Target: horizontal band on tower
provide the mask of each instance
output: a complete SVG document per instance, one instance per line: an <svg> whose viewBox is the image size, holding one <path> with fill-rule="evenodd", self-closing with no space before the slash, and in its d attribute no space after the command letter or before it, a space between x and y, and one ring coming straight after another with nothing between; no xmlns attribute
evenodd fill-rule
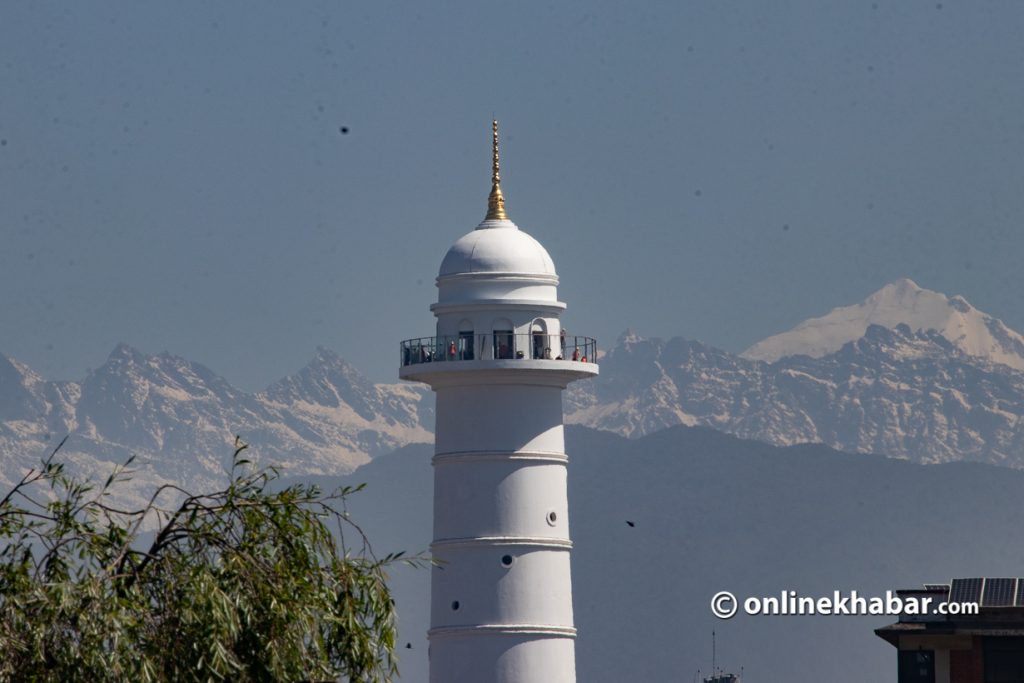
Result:
<svg viewBox="0 0 1024 683"><path fill-rule="evenodd" d="M581 379L590 378L599 375L598 363L567 360L525 359L485 359L450 362L434 362L403 365L399 370L400 379L426 383L436 390L453 387L474 386L530 386L565 389L568 383Z"/></svg>
<svg viewBox="0 0 1024 683"><path fill-rule="evenodd" d="M487 311L492 311L497 307L507 310L525 310L551 313L556 316L568 307L564 302L534 299L476 299L468 301L458 299L431 304L429 308L434 313L447 313ZM531 284L543 284L531 279ZM557 282L548 282L547 284L557 284Z"/></svg>
<svg viewBox="0 0 1024 683"><path fill-rule="evenodd" d="M484 536L480 537L472 537L437 539L431 543L431 549L467 546L529 546L570 550L573 546L571 540L553 537L529 536Z"/></svg>
<svg viewBox="0 0 1024 683"><path fill-rule="evenodd" d="M489 461L526 460L567 463L569 458L564 452L542 451L471 451L449 452L435 454L431 460L434 466L456 462Z"/></svg>
<svg viewBox="0 0 1024 683"><path fill-rule="evenodd" d="M465 625L433 628L428 631L428 638L433 639L449 637L474 636L491 636L495 635L504 636L529 635L568 638L576 638L576 628L571 627L539 624L519 624L497 625L485 624L487 625Z"/></svg>

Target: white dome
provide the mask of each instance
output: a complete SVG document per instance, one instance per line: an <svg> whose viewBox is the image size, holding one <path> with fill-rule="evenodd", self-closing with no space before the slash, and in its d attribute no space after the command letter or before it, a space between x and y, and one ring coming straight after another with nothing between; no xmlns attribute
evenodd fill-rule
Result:
<svg viewBox="0 0 1024 683"><path fill-rule="evenodd" d="M485 220L476 229L460 238L448 251L440 267L439 277L467 273L512 273L557 276L554 264L548 253L540 243L508 220Z"/></svg>

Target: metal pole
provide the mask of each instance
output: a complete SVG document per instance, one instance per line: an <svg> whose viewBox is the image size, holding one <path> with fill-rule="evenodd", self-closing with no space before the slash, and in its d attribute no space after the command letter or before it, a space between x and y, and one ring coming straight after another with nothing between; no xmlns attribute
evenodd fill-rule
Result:
<svg viewBox="0 0 1024 683"><path fill-rule="evenodd" d="M717 675L716 654L716 635L714 630L712 631L713 645L713 664L712 675L713 677Z"/></svg>

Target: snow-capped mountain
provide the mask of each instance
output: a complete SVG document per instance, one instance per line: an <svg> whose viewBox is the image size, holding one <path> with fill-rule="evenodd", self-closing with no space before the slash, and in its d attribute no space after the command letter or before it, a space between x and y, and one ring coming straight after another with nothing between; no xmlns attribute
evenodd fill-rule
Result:
<svg viewBox="0 0 1024 683"><path fill-rule="evenodd" d="M915 331L902 323L893 329L871 324L862 337L823 357L789 356L772 363L744 358L679 337L666 341L626 335L602 360L600 377L571 385L566 404L566 421L637 437L677 424L710 426L729 433L782 446L813 441L851 452L872 452L924 462L974 460L1024 468L1024 372L965 353L937 331Z"/></svg>
<svg viewBox="0 0 1024 683"><path fill-rule="evenodd" d="M285 422L269 425L278 435L277 453L293 461L309 458L307 442L318 443L325 467L341 460L355 465L409 443L433 441L433 403L426 399L430 392L424 387L407 383L373 384L355 368L333 352L321 347L311 362L296 374L280 380L258 396L262 404L287 417ZM256 439L260 432L253 430L249 438Z"/></svg>
<svg viewBox="0 0 1024 683"><path fill-rule="evenodd" d="M837 308L824 316L804 321L791 330L765 339L755 344L741 354L746 359L774 361L787 356L806 355L817 358L839 350L844 344L862 338L870 325L878 325L891 329L902 323L917 331L935 330L966 354L1006 365L1024 371L1024 336L1012 330L999 320L974 308L961 295L947 298L944 294L921 288L911 280L904 278L887 285L859 304Z"/></svg>
<svg viewBox="0 0 1024 683"><path fill-rule="evenodd" d="M122 343L80 383L46 381L21 363L0 355L0 480L8 484L50 451L63 436L70 435L61 455L81 473L98 475L135 454L137 483L152 484L171 481L197 490L223 481L235 434L241 436L261 463L281 465L288 473L346 473L373 457L412 442L430 441L433 418L424 390L411 385L374 385L340 357L322 348L305 368L259 393L244 392L203 366L169 354L146 355Z"/></svg>
<svg viewBox="0 0 1024 683"><path fill-rule="evenodd" d="M567 421L636 438L675 425L706 425L735 435L779 445L818 442L849 452L873 452L925 462L973 460L1024 468L1024 337L957 297L948 298L904 280L887 286L858 306L843 308L765 341L740 356L678 337L665 341L626 334L601 359L600 377L571 385L565 401ZM432 395L415 384L374 384L334 353L320 348L306 368L258 393L244 392L203 366L169 354L148 355L120 344L104 364L80 382L49 382L21 363L0 355L0 483L9 483L69 434L64 456L81 472L102 477L113 464L136 455L138 490L170 480L196 490L224 480L224 465L238 433L262 462L281 464L289 474L343 473L408 443L432 441Z"/></svg>

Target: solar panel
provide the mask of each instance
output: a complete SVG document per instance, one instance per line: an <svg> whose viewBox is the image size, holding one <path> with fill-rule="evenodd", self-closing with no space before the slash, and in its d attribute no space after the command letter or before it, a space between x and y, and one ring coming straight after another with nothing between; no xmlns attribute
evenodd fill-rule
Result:
<svg viewBox="0 0 1024 683"><path fill-rule="evenodd" d="M980 578L967 578L965 579L953 579L951 586L949 601L958 603L969 602L980 602L981 598L981 591L984 579Z"/></svg>
<svg viewBox="0 0 1024 683"><path fill-rule="evenodd" d="M931 591L936 591L943 590L948 593L950 586L949 584L924 584L926 590Z"/></svg>
<svg viewBox="0 0 1024 683"><path fill-rule="evenodd" d="M1017 578L1017 594L1015 604L1015 606L1024 606L1024 578Z"/></svg>
<svg viewBox="0 0 1024 683"><path fill-rule="evenodd" d="M987 578L984 584L984 591L982 601L982 605L986 607L1009 607L1014 605L1017 580L1013 578Z"/></svg>

